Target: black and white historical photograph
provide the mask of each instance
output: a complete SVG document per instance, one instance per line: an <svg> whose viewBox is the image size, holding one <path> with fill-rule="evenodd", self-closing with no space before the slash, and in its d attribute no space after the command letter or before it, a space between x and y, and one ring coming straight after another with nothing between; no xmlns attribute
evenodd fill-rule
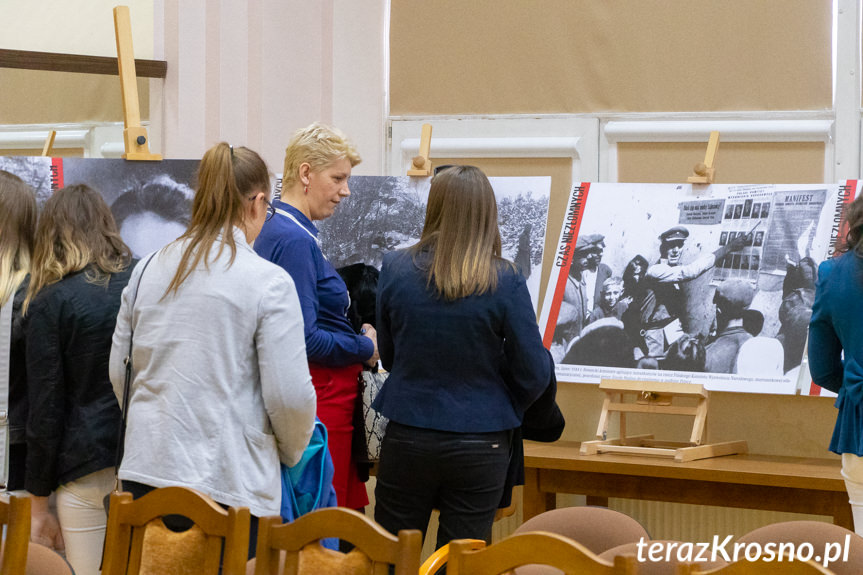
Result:
<svg viewBox="0 0 863 575"><path fill-rule="evenodd" d="M374 176L352 176L349 183L351 195L343 201L333 216L316 224L319 230L323 252L336 268L362 263L379 269L383 253L410 246L418 241L423 227L431 178L421 178ZM535 308L538 300L540 273L544 246L550 189L550 177L490 177L490 181L495 192L502 245L502 255L516 264L526 278Z"/></svg>
<svg viewBox="0 0 863 575"><path fill-rule="evenodd" d="M122 237L137 259L158 249L182 235L189 223L196 176L199 160L165 160L157 162L131 162L119 159L68 158L62 160L62 185L86 184L99 191L110 207Z"/></svg>
<svg viewBox="0 0 863 575"><path fill-rule="evenodd" d="M120 159L84 158L12 157L0 157L0 169L16 174L37 191L37 203L41 207L54 191L68 185L85 184L99 192L110 207L123 239L133 252L134 257L139 258L162 247L182 234L189 224L198 160L167 160L156 162L132 162Z"/></svg>
<svg viewBox="0 0 863 575"><path fill-rule="evenodd" d="M839 225L836 216L850 196L843 185L712 186L699 188L678 184L582 184L574 185L558 244L540 323L546 345L553 352L560 381L597 382L606 377L703 383L709 390L795 393L804 354L818 263L833 253Z"/></svg>

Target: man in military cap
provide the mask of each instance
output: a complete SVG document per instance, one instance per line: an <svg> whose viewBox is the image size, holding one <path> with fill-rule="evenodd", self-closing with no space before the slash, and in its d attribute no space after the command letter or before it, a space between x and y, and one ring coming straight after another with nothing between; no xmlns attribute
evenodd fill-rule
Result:
<svg viewBox="0 0 863 575"><path fill-rule="evenodd" d="M681 284L692 280L713 267L730 252L738 250L748 244L745 235L740 235L712 253L704 254L687 264L680 263L689 231L685 226L676 225L659 234L660 246L660 260L648 268L644 280L644 288L638 301L634 301L625 320L631 334L638 337L640 353L650 357L663 357L667 348L683 334L679 318L685 313L685 297L681 290Z"/></svg>
<svg viewBox="0 0 863 575"><path fill-rule="evenodd" d="M744 316L752 302L755 294L755 288L747 281L736 279L731 279L723 282L717 286L713 300L716 306L716 317L717 333L712 342L705 347L706 359L705 368L707 372L717 373L736 373L737 359L740 348L745 342L754 336L744 328Z"/></svg>

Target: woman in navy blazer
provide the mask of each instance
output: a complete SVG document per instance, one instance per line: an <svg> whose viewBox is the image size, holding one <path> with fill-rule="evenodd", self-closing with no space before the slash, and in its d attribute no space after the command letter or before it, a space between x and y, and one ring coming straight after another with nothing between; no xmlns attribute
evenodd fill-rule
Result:
<svg viewBox="0 0 863 575"><path fill-rule="evenodd" d="M842 472L851 504L856 533L863 534L863 320L863 215L863 197L858 197L850 206L846 218L849 228L842 255L823 262L819 267L809 333L808 357L813 383L839 394L835 404L839 411L829 450L842 455Z"/></svg>
<svg viewBox="0 0 863 575"><path fill-rule="evenodd" d="M513 430L520 426L525 409L549 386L551 365L542 343L525 280L512 263L502 258L494 193L486 176L476 167L458 166L441 171L432 181L422 239L412 247L385 255L379 280L377 310L378 347L383 367L391 372L373 406L390 420L383 443L377 477L375 519L393 534L402 529L426 529L432 508L440 509L437 547L457 538L487 539L504 488Z"/></svg>

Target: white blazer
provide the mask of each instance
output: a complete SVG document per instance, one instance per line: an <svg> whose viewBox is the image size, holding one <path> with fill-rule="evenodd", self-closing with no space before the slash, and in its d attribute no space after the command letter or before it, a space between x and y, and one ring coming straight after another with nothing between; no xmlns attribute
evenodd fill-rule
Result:
<svg viewBox="0 0 863 575"><path fill-rule="evenodd" d="M293 280L283 269L259 257L248 244L242 231L235 227L236 256L230 264L230 251L226 246L219 257L194 269L176 293L162 297L177 269L185 243L173 243L159 251L141 276L146 257L137 265L123 294L110 357L110 378L121 405L125 371L123 360L129 351L130 327L134 328L133 373L120 478L156 487L179 485L199 490L224 505L249 507L254 516L279 514L281 494L279 460L290 466L298 462L309 440L314 426L316 399L307 364L302 314ZM209 254L214 258L219 244L218 240Z"/></svg>

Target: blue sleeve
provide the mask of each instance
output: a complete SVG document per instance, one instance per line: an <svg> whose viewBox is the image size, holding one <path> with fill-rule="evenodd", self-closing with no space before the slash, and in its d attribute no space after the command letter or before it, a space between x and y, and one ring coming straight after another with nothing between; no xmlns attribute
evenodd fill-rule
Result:
<svg viewBox="0 0 863 575"><path fill-rule="evenodd" d="M814 383L837 394L842 385L844 371L841 359L842 347L831 318L828 304L830 296L825 292L829 274L834 265L833 261L828 260L822 263L819 267L812 313L810 321L809 332L808 355L810 373Z"/></svg>
<svg viewBox="0 0 863 575"><path fill-rule="evenodd" d="M378 289L376 297L376 324L378 351L382 365L385 370L390 371L392 367L394 351L389 314L385 307L386 303L386 298L383 294L389 281L390 270L388 264L388 258L385 256L383 260L379 278Z"/></svg>
<svg viewBox="0 0 863 575"><path fill-rule="evenodd" d="M508 282L513 282L511 288L505 292L506 317L504 323L504 353L511 375L511 393L522 410L532 404L547 388L551 380L551 366L547 351L543 345L535 314L524 278L519 274L501 276Z"/></svg>
<svg viewBox="0 0 863 575"><path fill-rule="evenodd" d="M310 362L336 367L364 362L374 354L374 345L369 338L351 333L333 332L320 329L317 321L319 309L317 282L323 263L323 254L311 238L283 236L268 249L269 254L259 253L271 261L286 270L294 281L302 310L307 357Z"/></svg>

